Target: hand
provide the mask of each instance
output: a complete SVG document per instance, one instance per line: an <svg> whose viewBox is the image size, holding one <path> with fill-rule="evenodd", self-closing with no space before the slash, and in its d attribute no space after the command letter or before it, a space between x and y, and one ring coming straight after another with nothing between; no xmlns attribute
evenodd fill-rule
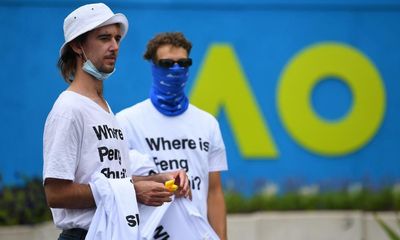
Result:
<svg viewBox="0 0 400 240"><path fill-rule="evenodd" d="M142 181L133 181L134 186L135 188L137 200L138 202L149 206L160 206L165 202L171 202L171 196L174 194L170 192L164 187L164 184L153 181L148 181L144 180Z"/></svg>
<svg viewBox="0 0 400 240"><path fill-rule="evenodd" d="M188 176L184 170L181 170L177 171L159 174L164 178L164 182L173 179L175 179L175 183L178 187L178 188L175 192L175 196L178 197L189 197L190 201L192 198L191 189L190 189Z"/></svg>

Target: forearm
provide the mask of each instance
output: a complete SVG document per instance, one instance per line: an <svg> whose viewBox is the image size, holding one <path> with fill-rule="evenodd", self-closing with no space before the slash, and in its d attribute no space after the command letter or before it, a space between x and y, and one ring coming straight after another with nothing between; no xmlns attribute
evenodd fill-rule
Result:
<svg viewBox="0 0 400 240"><path fill-rule="evenodd" d="M227 231L226 214L226 210L224 198L222 190L221 191L217 191L212 193L209 193L208 200L208 220L210 224L221 240L226 240L227 238Z"/></svg>
<svg viewBox="0 0 400 240"><path fill-rule="evenodd" d="M164 175L160 174L154 174L156 175L142 176L132 176L132 180L135 182L140 181L152 181L160 183L164 183L167 180Z"/></svg>
<svg viewBox="0 0 400 240"><path fill-rule="evenodd" d="M92 192L90 188L89 184L82 184L74 183L70 181L58 179L46 179L44 187L47 201L49 207L56 208L79 209L92 208L96 207Z"/></svg>

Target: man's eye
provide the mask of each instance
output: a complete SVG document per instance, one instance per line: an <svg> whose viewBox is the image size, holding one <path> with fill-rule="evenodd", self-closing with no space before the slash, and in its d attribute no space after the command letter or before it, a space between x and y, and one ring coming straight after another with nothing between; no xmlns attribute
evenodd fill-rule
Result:
<svg viewBox="0 0 400 240"><path fill-rule="evenodd" d="M111 37L107 35L101 35L97 37L99 38L97 39L103 40L101 41L108 40L111 38Z"/></svg>

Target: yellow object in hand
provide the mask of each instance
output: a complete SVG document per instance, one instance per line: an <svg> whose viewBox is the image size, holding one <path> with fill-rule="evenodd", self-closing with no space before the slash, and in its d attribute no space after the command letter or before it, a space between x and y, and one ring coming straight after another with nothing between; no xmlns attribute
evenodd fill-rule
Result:
<svg viewBox="0 0 400 240"><path fill-rule="evenodd" d="M176 179L172 179L165 182L165 187L171 192L173 192L177 190L178 188L178 186L174 184L175 180Z"/></svg>

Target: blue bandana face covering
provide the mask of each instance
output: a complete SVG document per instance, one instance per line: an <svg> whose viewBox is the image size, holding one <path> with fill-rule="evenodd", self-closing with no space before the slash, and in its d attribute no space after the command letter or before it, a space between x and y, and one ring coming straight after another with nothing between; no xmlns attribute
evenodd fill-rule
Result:
<svg viewBox="0 0 400 240"><path fill-rule="evenodd" d="M151 70L152 68L153 82L152 87L150 93L150 97L151 101L157 110L161 113L167 116L176 116L181 114L186 111L189 105L189 101L184 92L184 88L186 84L189 75L188 68L181 67L177 64L170 68L163 68L156 65L152 63Z"/></svg>

